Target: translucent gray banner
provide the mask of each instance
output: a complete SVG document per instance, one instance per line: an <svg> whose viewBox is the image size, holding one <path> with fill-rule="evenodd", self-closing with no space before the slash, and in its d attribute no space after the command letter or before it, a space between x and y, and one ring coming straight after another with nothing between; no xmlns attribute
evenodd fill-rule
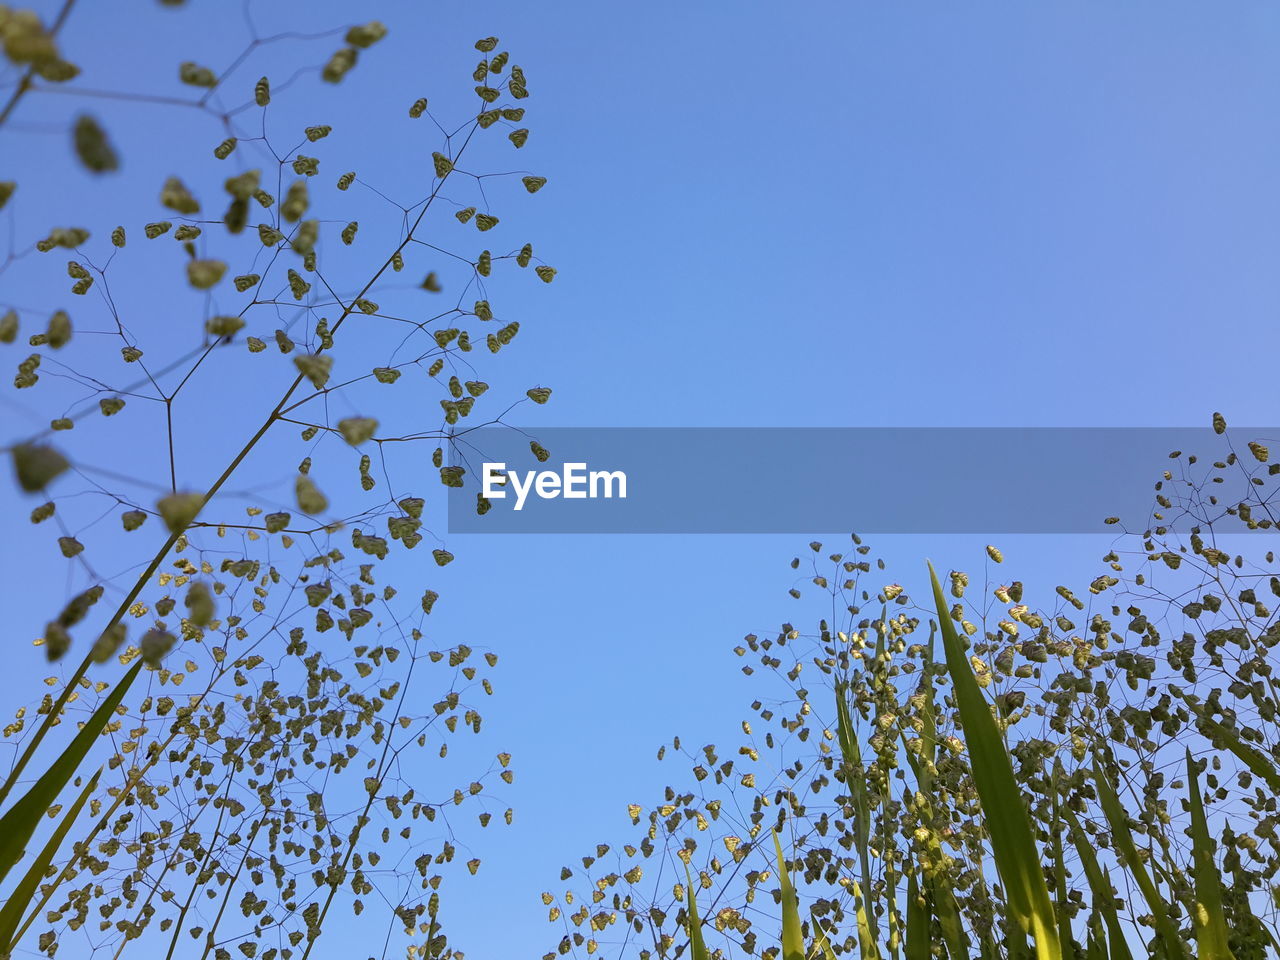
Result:
<svg viewBox="0 0 1280 960"><path fill-rule="evenodd" d="M1144 529L1157 511L1161 522L1184 529L1242 498L1264 496L1251 477L1268 478L1272 464L1259 460L1248 444L1280 436L1280 429L1231 428L1224 436L1201 428L517 428L496 425L456 434L450 449L450 467L461 468L461 486L449 488L448 522L453 533L983 533L1116 533L1106 518L1120 518L1127 529ZM1169 498L1170 507L1158 505L1155 484L1170 472L1158 494ZM477 494L489 493L486 513L477 513ZM1210 493L1219 500L1216 509L1207 506ZM1185 513L1198 500L1202 511Z"/></svg>

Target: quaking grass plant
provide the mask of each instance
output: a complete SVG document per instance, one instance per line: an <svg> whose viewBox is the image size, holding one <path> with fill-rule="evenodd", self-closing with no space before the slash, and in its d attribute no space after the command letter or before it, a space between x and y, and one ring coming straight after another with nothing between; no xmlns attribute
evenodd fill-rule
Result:
<svg viewBox="0 0 1280 960"><path fill-rule="evenodd" d="M1270 651L1280 640L1280 582L1272 546L1276 467L1263 443L1239 443L1216 414L1217 460L1177 452L1157 483L1149 526L1119 533L1086 591L1058 585L1039 609L1021 580L999 576L1005 557L990 546L981 589L962 571L930 576L928 600L918 606L856 535L848 554L813 542L810 580L827 612L809 634L786 622L771 639L749 634L735 650L749 675L767 675L786 692L755 701L740 744L689 750L677 739L668 747L688 758L693 776L648 809L633 803L627 812L640 833L618 847L603 842L583 861L589 883L543 899L564 935L547 956L602 953L619 956L813 958L1118 958L1257 958L1277 955L1280 843L1275 834L1280 749Z"/></svg>
<svg viewBox="0 0 1280 960"><path fill-rule="evenodd" d="M494 784L511 781L510 756L449 758L456 733L479 733L496 654L429 638L426 620L440 596L405 552L442 568L454 558L432 528L444 519L439 486L457 485L462 468L446 462L445 451L475 421L500 423L513 404L484 418L489 386L479 371L511 344L520 326L490 299L508 265L548 284L556 271L504 235L491 200L497 179L516 177L530 195L547 182L531 173L479 174L489 157L525 146L526 75L493 36L475 42L476 62L452 128L417 92L396 103L397 127L372 129L389 94L359 84L357 65L388 33L378 21L314 33L255 25L306 10L245 6L245 49L218 67L149 50L136 64L159 71L139 89L89 86L61 42L78 11L67 1L54 19L0 5L6 88L0 107L0 149L7 160L57 167L48 141L19 122L35 102L75 103L65 130L73 163L67 189L85 198L82 225L47 228L43 191L23 188L23 165L7 166L0 201L16 244L0 263L0 340L13 355L15 387L48 418L6 445L44 547L64 556L70 593L35 641L58 671L2 732L14 757L0 784L0 955L309 958L339 909L368 923L389 951L413 957L452 957L438 892L458 853L462 809L483 828L495 815ZM156 156L172 172L160 179L118 171L152 162L112 131L112 119L149 111L153 130L174 131ZM421 156L409 183L389 184L346 167L377 152ZM333 90L363 103L360 129L318 122ZM405 773L410 752L437 753L429 781ZM132 206L130 222L96 222L120 201ZM296 49L324 51L319 63L290 61ZM526 400L545 404L551 391L535 385Z"/></svg>

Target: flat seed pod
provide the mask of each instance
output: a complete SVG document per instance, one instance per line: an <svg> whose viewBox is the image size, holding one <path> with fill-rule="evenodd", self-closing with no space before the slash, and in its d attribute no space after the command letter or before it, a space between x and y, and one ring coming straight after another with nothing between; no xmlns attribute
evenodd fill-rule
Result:
<svg viewBox="0 0 1280 960"><path fill-rule="evenodd" d="M328 136L332 131L331 125L316 125L305 128L305 135L309 141L314 142Z"/></svg>
<svg viewBox="0 0 1280 960"><path fill-rule="evenodd" d="M552 282L557 272L553 267L542 265L535 268L535 272L543 282L548 283Z"/></svg>
<svg viewBox="0 0 1280 960"><path fill-rule="evenodd" d="M250 353L260 353L265 351L267 344L258 337L251 336L246 338L246 345Z"/></svg>
<svg viewBox="0 0 1280 960"><path fill-rule="evenodd" d="M295 493L299 509L310 516L323 512L328 506L327 499L308 475L300 474L295 482Z"/></svg>
<svg viewBox="0 0 1280 960"><path fill-rule="evenodd" d="M527 267L531 259L533 250L532 245L527 242L522 248L516 258L517 264L521 267Z"/></svg>
<svg viewBox="0 0 1280 960"><path fill-rule="evenodd" d="M374 377L380 383L387 384L391 384L398 380L401 375L401 371L397 369L388 367L378 367L373 370Z"/></svg>
<svg viewBox="0 0 1280 960"><path fill-rule="evenodd" d="M492 103L499 97L499 91L495 88L484 85L481 85L474 88L477 95L487 103Z"/></svg>
<svg viewBox="0 0 1280 960"><path fill-rule="evenodd" d="M322 389L329 378L332 366L332 357L324 354L308 354L294 357L294 363L299 372L309 380L316 389Z"/></svg>
<svg viewBox="0 0 1280 960"><path fill-rule="evenodd" d="M348 72L355 66L358 56L357 50L353 47L347 47L336 51L322 69L321 76L324 81L332 83L339 83Z"/></svg>
<svg viewBox="0 0 1280 960"><path fill-rule="evenodd" d="M204 290L213 287L221 280L227 269L227 264L221 260L193 260L188 262L186 268L188 281L194 289Z"/></svg>
<svg viewBox="0 0 1280 960"><path fill-rule="evenodd" d="M267 224L259 224L258 229L258 234L263 245L269 247L274 246L284 239L284 235L279 231Z"/></svg>
<svg viewBox="0 0 1280 960"><path fill-rule="evenodd" d="M16 190L17 185L15 181L0 181L0 209L3 209Z"/></svg>
<svg viewBox="0 0 1280 960"><path fill-rule="evenodd" d="M215 147L213 152L216 158L220 160L225 159L234 151L238 142L237 137L228 137L221 142L217 147Z"/></svg>
<svg viewBox="0 0 1280 960"><path fill-rule="evenodd" d="M0 316L0 343L11 343L15 342L19 329L19 322L18 315L15 310L10 309L2 316Z"/></svg>
<svg viewBox="0 0 1280 960"><path fill-rule="evenodd" d="M547 403L550 397L552 392L550 388L531 388L526 392L528 397L536 403L541 404Z"/></svg>
<svg viewBox="0 0 1280 960"><path fill-rule="evenodd" d="M174 234L174 239L178 241L186 241L198 238L202 232L201 228L196 226L184 224L178 227Z"/></svg>
<svg viewBox="0 0 1280 960"><path fill-rule="evenodd" d="M291 520L291 515L286 512L275 512L264 516L264 525L267 532L272 533L278 532L286 528Z"/></svg>
<svg viewBox="0 0 1280 960"><path fill-rule="evenodd" d="M436 176L442 178L448 175L453 169L453 163L448 157L438 152L433 152L432 156L435 170Z"/></svg>
<svg viewBox="0 0 1280 960"><path fill-rule="evenodd" d="M340 420L337 425L339 431L348 444L352 446L358 446L372 438L378 426L378 421L372 418L360 417L352 417Z"/></svg>
<svg viewBox="0 0 1280 960"><path fill-rule="evenodd" d="M111 237L112 245L118 248L123 248L126 243L126 232L123 226L117 226L112 232Z"/></svg>
<svg viewBox="0 0 1280 960"><path fill-rule="evenodd" d="M296 175L315 176L318 172L319 162L318 158L310 157L304 155L300 155L292 161L292 168Z"/></svg>
<svg viewBox="0 0 1280 960"><path fill-rule="evenodd" d="M109 417L114 415L124 408L126 402L121 398L115 397L99 399L99 405L101 413L105 416Z"/></svg>
<svg viewBox="0 0 1280 960"><path fill-rule="evenodd" d="M292 351L295 346L294 342L290 339L284 331L277 329L274 334L276 342L281 353L286 354Z"/></svg>
<svg viewBox="0 0 1280 960"><path fill-rule="evenodd" d="M318 238L319 221L312 219L301 222L291 242L292 249L305 257L313 256L315 243ZM304 261L304 268L313 269L314 261Z"/></svg>
<svg viewBox="0 0 1280 960"><path fill-rule="evenodd" d="M355 175L354 170L343 174L337 182L337 187L339 190L346 191L355 180Z"/></svg>
<svg viewBox="0 0 1280 960"><path fill-rule="evenodd" d="M127 626L121 622L116 622L103 631L96 640L90 652L90 656L94 663L103 664L113 657L124 642L127 634Z"/></svg>
<svg viewBox="0 0 1280 960"><path fill-rule="evenodd" d="M518 122L523 119L525 112L524 108L505 108L501 110L502 118L512 122Z"/></svg>
<svg viewBox="0 0 1280 960"><path fill-rule="evenodd" d="M193 62L188 61L180 64L179 71L179 78L183 83L194 86L206 88L211 88L217 85L217 76L210 68L200 66Z"/></svg>
<svg viewBox="0 0 1280 960"><path fill-rule="evenodd" d="M476 270L482 276L488 277L491 273L491 253L487 249L481 252L476 264Z"/></svg>
<svg viewBox="0 0 1280 960"><path fill-rule="evenodd" d="M148 239L154 239L162 235L172 228L172 223L168 221L161 221L145 224L144 232Z"/></svg>
<svg viewBox="0 0 1280 960"><path fill-rule="evenodd" d="M185 529L196 517L203 506L204 500L203 495L195 492L179 492L167 496L157 501L157 509L167 528L173 533L178 533Z"/></svg>
<svg viewBox="0 0 1280 960"><path fill-rule="evenodd" d="M92 172L99 173L113 171L119 168L119 159L117 154L97 120L90 115L84 114L77 119L74 128L73 139L75 152L83 165Z"/></svg>
<svg viewBox="0 0 1280 960"><path fill-rule="evenodd" d="M306 181L300 179L291 184L281 205L281 215L287 222L298 222L306 212L309 206L309 196Z"/></svg>
<svg viewBox="0 0 1280 960"><path fill-rule="evenodd" d="M235 277L233 281L237 292L244 292L257 284L262 277L258 274L247 274Z"/></svg>
<svg viewBox="0 0 1280 960"><path fill-rule="evenodd" d="M499 223L499 218L488 214L477 214L475 218L476 226L479 231L484 232L490 230Z"/></svg>
<svg viewBox="0 0 1280 960"><path fill-rule="evenodd" d="M201 627L207 626L212 620L216 609L213 596L207 583L199 579L190 583L184 600L184 604L188 611L188 620L196 626Z"/></svg>
<svg viewBox="0 0 1280 960"><path fill-rule="evenodd" d="M345 226L341 234L341 239L345 245L350 245L354 242L358 229L358 222L352 221Z"/></svg>
<svg viewBox="0 0 1280 960"><path fill-rule="evenodd" d="M51 230L48 236L36 244L38 250L45 253L56 247L71 249L78 247L87 241L90 235L89 231L83 228L75 227L71 228L55 228Z"/></svg>
<svg viewBox="0 0 1280 960"><path fill-rule="evenodd" d="M71 321L68 314L64 311L58 310L51 316L46 333L47 342L50 347L58 349L65 345L71 339L72 333Z"/></svg>
<svg viewBox="0 0 1280 960"><path fill-rule="evenodd" d="M173 634L159 629L151 629L144 634L139 642L139 647L143 661L146 665L156 669L161 667L165 656L170 652L177 642Z"/></svg>
<svg viewBox="0 0 1280 960"><path fill-rule="evenodd" d="M486 129L491 126L499 120L501 115L499 110L494 109L480 113L477 117L478 124L482 129Z"/></svg>
<svg viewBox="0 0 1280 960"><path fill-rule="evenodd" d="M125 531L132 531L141 527L147 518L147 514L143 511L139 510L130 510L121 515L122 524Z"/></svg>
<svg viewBox="0 0 1280 960"><path fill-rule="evenodd" d="M206 330L211 336L220 338L232 336L246 325L242 317L230 315L222 315L210 318L206 323Z"/></svg>
<svg viewBox="0 0 1280 960"><path fill-rule="evenodd" d="M254 196L259 187L261 174L260 169L251 169L235 176L228 178L224 181L224 188L233 198L247 200Z"/></svg>
<svg viewBox="0 0 1280 960"><path fill-rule="evenodd" d="M188 215L200 212L200 205L182 181L176 177L168 177L165 182L160 193L160 201L163 206L170 208L181 214Z"/></svg>
<svg viewBox="0 0 1280 960"><path fill-rule="evenodd" d="M270 102L271 97L269 80L265 75L256 82L254 94L256 104L261 107L267 106Z"/></svg>
<svg viewBox="0 0 1280 960"><path fill-rule="evenodd" d="M440 292L442 289L437 276L433 270L427 274L421 285L422 288L430 292Z"/></svg>
<svg viewBox="0 0 1280 960"><path fill-rule="evenodd" d="M20 444L12 448L11 453L19 486L26 492L37 492L44 489L54 479L69 468L70 464L58 451L48 445Z"/></svg>
<svg viewBox="0 0 1280 960"><path fill-rule="evenodd" d="M368 48L383 38L387 33L387 28L379 21L375 20L363 25L351 27L346 34L345 41L355 47Z"/></svg>
<svg viewBox="0 0 1280 960"><path fill-rule="evenodd" d="M432 551L434 559L439 566L445 566L455 558L449 551L441 549L436 549Z"/></svg>
<svg viewBox="0 0 1280 960"><path fill-rule="evenodd" d="M295 300L301 300L311 288L311 284L307 282L293 269L289 268L287 272L287 277L291 292Z"/></svg>
<svg viewBox="0 0 1280 960"><path fill-rule="evenodd" d="M528 139L529 131L527 128L520 128L508 134L508 139L513 143L515 147L520 148L524 146Z"/></svg>
<svg viewBox="0 0 1280 960"><path fill-rule="evenodd" d="M427 98L418 98L409 109L409 116L414 119L422 117L428 106L428 102Z"/></svg>
<svg viewBox="0 0 1280 960"><path fill-rule="evenodd" d="M71 647L71 638L64 626L56 622L52 622L46 625L43 640L46 656L49 662L53 662L61 658Z"/></svg>

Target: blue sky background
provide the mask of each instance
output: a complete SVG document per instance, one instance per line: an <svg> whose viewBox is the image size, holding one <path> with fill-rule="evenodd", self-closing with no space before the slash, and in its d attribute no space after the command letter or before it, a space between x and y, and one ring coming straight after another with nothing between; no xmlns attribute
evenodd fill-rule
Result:
<svg viewBox="0 0 1280 960"><path fill-rule="evenodd" d="M376 16L391 28L314 119L342 132L397 121L418 94L447 107L468 100L474 39L495 33L529 74L531 142L519 159L551 184L504 220L561 271L555 283L506 294L522 337L492 381L517 392L536 382L556 390L548 408L520 409L518 423L566 426L1202 425L1216 409L1238 424L1275 422L1280 166L1280 9L1259 3L805 4L719 3L315 3L259 17L309 31ZM454 943L474 957L540 955L558 940L537 894L558 887L559 866L626 832L626 803L651 803L680 771L655 765L654 750L676 732L695 744L727 739L758 690L728 651L743 634L822 615L786 597L797 575L786 564L814 535L843 544L848 531L797 531L794 536L469 536L448 539L460 561L437 578L446 599L432 624L443 640L489 647L503 656L486 720L489 742L516 755L517 780L496 805L516 807L515 826L487 837L480 876L455 886L445 905ZM104 102L98 110L127 162L107 193L68 163L62 125L78 106L68 96L29 96L0 140L0 179L19 179L22 201L0 214L0 235L37 237L53 223L137 221L131 190L150 196L166 174L165 143L218 141L195 117ZM143 59L225 62L243 43L235 5L196 0L177 12L134 1L76 7L61 42L90 85L128 90L151 73ZM0 563L10 645L1 687L6 705L26 700L48 667L25 645L72 588L61 556L23 523L31 504L3 492L14 527ZM1087 582L1110 543L1099 537L1003 538L1009 565L1030 587ZM877 537L891 579L918 584L926 555L942 568L982 569L984 537ZM405 180L429 164L429 151L358 138L336 142L331 172L354 166L375 183ZM0 406L7 439L43 425L49 412L5 386ZM121 471L153 469L152 451L123 448L104 433L95 452ZM0 277L0 303L37 303L38 272ZM221 453L191 446L189 483L202 482ZM258 410L257 384L242 383L235 404Z"/></svg>

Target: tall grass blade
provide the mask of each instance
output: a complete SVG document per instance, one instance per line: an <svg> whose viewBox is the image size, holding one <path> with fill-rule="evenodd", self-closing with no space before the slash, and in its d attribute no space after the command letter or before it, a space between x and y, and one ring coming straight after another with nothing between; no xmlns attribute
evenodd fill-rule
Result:
<svg viewBox="0 0 1280 960"><path fill-rule="evenodd" d="M865 895L858 884L854 882L852 886L855 898L859 948L861 960L881 960L878 945L872 934L870 925L868 921L868 913Z"/></svg>
<svg viewBox="0 0 1280 960"><path fill-rule="evenodd" d="M773 836L778 862L782 912L782 928L781 943L783 960L805 960L805 953L796 893L791 883L777 832L773 830Z"/></svg>
<svg viewBox="0 0 1280 960"><path fill-rule="evenodd" d="M1068 895L1066 862L1063 855L1062 832L1063 822L1060 811L1060 800L1058 786L1063 772L1060 761L1055 759L1053 771L1052 817L1051 842L1055 903L1058 926L1059 947L1064 957L1073 957L1075 952L1072 936L1070 906Z"/></svg>
<svg viewBox="0 0 1280 960"><path fill-rule="evenodd" d="M831 942L829 932L823 928L817 916L811 914L811 922L814 930L818 933L818 938L809 952L810 958L820 958L820 960L837 960Z"/></svg>
<svg viewBox="0 0 1280 960"><path fill-rule="evenodd" d="M930 936L930 920L927 901L921 893L916 877L916 871L907 874L907 901L905 921L905 933L904 952L905 960L929 960L931 953L929 940Z"/></svg>
<svg viewBox="0 0 1280 960"><path fill-rule="evenodd" d="M140 658L98 707L65 750L22 798L17 801L0 819L0 881L22 857L27 844L37 828L41 819L80 766L95 741L110 721L115 711L140 671L143 663Z"/></svg>
<svg viewBox="0 0 1280 960"><path fill-rule="evenodd" d="M847 697L847 686L837 683L836 698L838 739L846 771L847 785L854 801L855 813L854 827L855 833L854 841L859 853L863 889L870 889L871 878L869 861L870 831L870 809L859 744L852 722ZM880 939L876 919L871 915L869 922L873 939Z"/></svg>
<svg viewBox="0 0 1280 960"><path fill-rule="evenodd" d="M1220 876L1213 858L1213 843L1209 833L1198 781L1198 775L1191 753L1187 749L1186 756L1189 786L1194 868L1195 900L1193 919L1198 948L1198 960L1235 960L1228 944L1228 933L1225 921Z"/></svg>
<svg viewBox="0 0 1280 960"><path fill-rule="evenodd" d="M12 942L23 913L35 894L65 836L77 818L81 809L97 785L101 772L100 768L84 787L22 879L14 889L0 911L0 955L8 956L17 944Z"/></svg>
<svg viewBox="0 0 1280 960"><path fill-rule="evenodd" d="M901 734L904 741L904 754L917 780L919 794L924 800L924 815L926 820L932 821L933 774L937 748L937 735L932 667L935 662L935 624L931 624L930 635L927 647L927 658L922 670L921 690L923 694L920 714L923 724L920 734L921 750L919 761L907 745L905 730ZM926 873L922 877L927 909L936 917L949 957L953 960L969 960L970 954L969 941L963 927L953 888L942 876L931 876ZM940 851L939 839L932 832L924 845L935 862Z"/></svg>
<svg viewBox="0 0 1280 960"><path fill-rule="evenodd" d="M1272 790L1280 791L1280 773L1265 755L1242 741L1236 732L1204 714L1202 706L1192 704L1192 708L1200 722L1208 731L1215 746L1220 744L1238 757L1249 768L1252 773L1265 781Z"/></svg>
<svg viewBox="0 0 1280 960"><path fill-rule="evenodd" d="M1087 927L1087 938L1085 960L1111 960L1107 951L1107 946L1101 918L1096 910L1090 914Z"/></svg>
<svg viewBox="0 0 1280 960"><path fill-rule="evenodd" d="M1181 960L1188 955L1178 930L1168 916L1167 905L1144 866L1129 828L1124 810L1115 791L1100 762L1095 758L1094 767L1094 782L1104 814L1109 824L1115 849L1123 856L1126 867L1141 891L1154 918L1158 941L1152 949L1162 948L1165 955Z"/></svg>
<svg viewBox="0 0 1280 960"><path fill-rule="evenodd" d="M1069 807L1062 807L1062 813L1069 826L1069 830L1094 896L1096 911L1105 922L1111 943L1110 954L1111 960L1134 960L1129 949L1115 904L1116 898L1112 885L1103 872L1087 836L1078 820Z"/></svg>
<svg viewBox="0 0 1280 960"><path fill-rule="evenodd" d="M692 960L709 960L709 954L703 938L696 902L695 887L687 863L685 869L687 880L686 890L687 894L686 914L690 944L690 952Z"/></svg>
<svg viewBox="0 0 1280 960"><path fill-rule="evenodd" d="M1041 867L1039 854L1007 752L988 703L978 685L957 634L937 576L931 564L929 569L946 658L968 747L974 781L980 799L997 869L1003 882L1010 911L1020 927L1034 937L1038 960L1061 960L1054 912Z"/></svg>

